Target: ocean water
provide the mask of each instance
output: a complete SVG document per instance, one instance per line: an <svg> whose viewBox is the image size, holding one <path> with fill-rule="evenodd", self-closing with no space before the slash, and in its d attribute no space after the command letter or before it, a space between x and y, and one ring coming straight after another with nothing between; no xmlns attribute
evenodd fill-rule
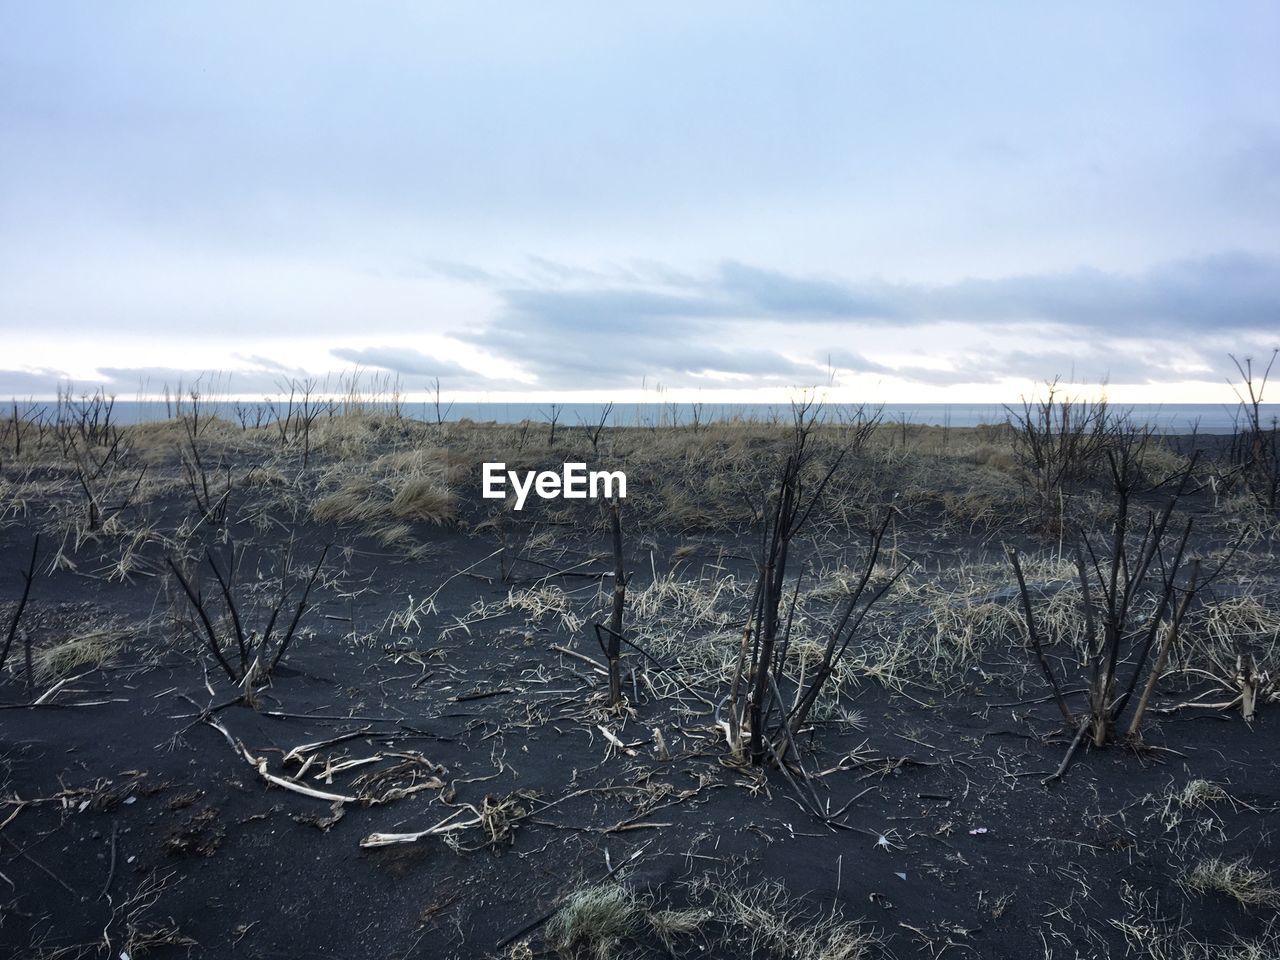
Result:
<svg viewBox="0 0 1280 960"><path fill-rule="evenodd" d="M682 426L723 421L784 421L791 416L787 404L618 403L608 412L607 426L629 427ZM548 422L554 414L559 425L570 428L599 423L607 405L592 403L570 403L554 405L544 403L458 402L449 405L445 417L449 422L467 419L479 422L518 423L523 421ZM1238 405L1210 404L1142 404L1129 406L1113 405L1114 410L1127 412L1134 422L1148 424L1163 433L1182 434L1194 431L1220 434L1233 432L1242 415ZM947 427L970 427L1005 423L1011 408L998 404L886 404L879 408L884 422ZM174 414L174 408L161 401L116 400L112 416L120 424L165 419ZM262 403L213 399L202 401L203 412L236 421L244 414L252 425ZM429 421L437 419L434 407L427 402L403 402L399 407L404 416ZM855 416L859 407L849 404L826 404L824 414L833 418ZM1265 404L1262 411L1267 424L1280 417L1280 404ZM371 404L389 409L389 404Z"/></svg>

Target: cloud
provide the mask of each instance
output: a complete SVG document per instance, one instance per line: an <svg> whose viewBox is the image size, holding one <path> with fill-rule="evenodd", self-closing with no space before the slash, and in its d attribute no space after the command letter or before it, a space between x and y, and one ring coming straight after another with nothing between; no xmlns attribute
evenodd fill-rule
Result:
<svg viewBox="0 0 1280 960"><path fill-rule="evenodd" d="M0 96L5 172L0 192L0 322L7 354L14 389L37 383L42 369L228 362L266 377L299 373L290 364L340 365L327 350L462 337L485 348L501 375L559 390L654 375L672 383L808 381L841 349L864 376L1000 378L1013 340L1033 354L1043 333L1106 344L1092 368L1116 377L1171 376L1160 364L1103 363L1123 334L1153 344L1208 339L1258 346L1280 317L1276 261L1240 249L1280 256L1280 128L1274 101L1280 70L1274 51L1280 5L1035 5L989 19L938 1L925 19L905 4L810 4L802 15L780 5L584 4L559 17L534 4L504 4L499 25L461 4L383 4L374 16L337 5L258 4L231 1L232 14L212 19L195 4L137 4L123 17L109 4L7 4L0 60L22 77ZM468 374L385 354L378 369L463 380ZM288 340L280 370L258 362Z"/></svg>
<svg viewBox="0 0 1280 960"><path fill-rule="evenodd" d="M1280 315L1280 259L1237 252L1159 264L1139 274L1119 274L1087 267L1065 272L968 279L940 285L875 281L862 283L800 277L730 262L676 294L656 289L608 287L508 287L498 292L507 309L536 324L554 328L678 320L771 319L786 321L873 321L896 326L951 320L993 324L1016 321L1037 321L1084 328L1113 327L1119 323L1136 324L1147 330L1171 326L1204 329L1271 329Z"/></svg>
<svg viewBox="0 0 1280 960"><path fill-rule="evenodd" d="M24 370L0 370L0 397L12 397L19 398L25 396L52 394L56 389L57 385L67 379L64 371L41 369L32 371Z"/></svg>
<svg viewBox="0 0 1280 960"><path fill-rule="evenodd" d="M420 267L415 273L424 277L454 280L469 283L489 284L497 281L498 277L489 271L473 265L429 258L422 261Z"/></svg>
<svg viewBox="0 0 1280 960"><path fill-rule="evenodd" d="M285 376L265 370L225 372L159 366L131 367L106 366L97 368L93 377L74 379L64 371L44 369L32 371L0 370L0 397L51 396L61 390L75 395L88 394L100 389L109 394L130 397L139 392L158 393L166 388L173 393L184 394L194 390L207 397L224 395L230 393L275 393Z"/></svg>
<svg viewBox="0 0 1280 960"><path fill-rule="evenodd" d="M439 377L443 387L452 390L488 390L517 389L524 385L510 379L491 377L463 366L453 361L440 359L412 348L389 346L378 346L365 348L334 348L329 352L335 357L361 367L374 368L407 377L426 377L429 381ZM414 383L407 386L416 388L422 385Z"/></svg>
<svg viewBox="0 0 1280 960"><path fill-rule="evenodd" d="M856 373L893 373L893 368L871 360L861 354L841 349L829 351L825 358L828 365L838 371L846 371Z"/></svg>
<svg viewBox="0 0 1280 960"><path fill-rule="evenodd" d="M291 380L299 377L271 369L259 369L224 371L213 371L163 366L121 367L108 366L96 368L100 378L90 382L116 394L143 392L156 395L166 389L177 394L185 394L194 391L207 399L231 394L277 394Z"/></svg>
<svg viewBox="0 0 1280 960"><path fill-rule="evenodd" d="M759 269L735 262L726 262L720 266L718 281L724 292L752 311L776 317L799 319L884 319L899 315L899 308L877 290L845 284L836 281L793 277L777 271Z"/></svg>
<svg viewBox="0 0 1280 960"><path fill-rule="evenodd" d="M1085 347L1077 351L1059 350L992 350L976 356L959 356L946 367L900 366L892 370L893 376L912 382L942 387L946 386L995 383L1005 380L1047 381L1059 376L1067 383L1110 384L1114 383L1137 384L1180 381L1187 378L1186 364L1145 351L1139 354ZM1204 362L1200 368L1207 372L1211 366Z"/></svg>
<svg viewBox="0 0 1280 960"><path fill-rule="evenodd" d="M828 363L849 372L879 374L934 385L993 383L1006 378L1040 378L1073 371L1078 382L1148 383L1183 379L1189 366L1208 366L1185 334L1211 331L1256 334L1273 329L1280 312L1280 260L1241 252L1161 263L1143 272L1124 274L1091 269L930 284L804 277L730 261L700 276L681 275L650 265L634 273L641 282L625 285L618 274L548 268L541 262L523 283L493 287L501 307L489 326L459 337L526 368L546 387L605 386L649 376L672 386L710 382L728 377L764 384L791 377L803 384L821 380ZM960 324L970 343L903 342L941 361L937 364L891 363L845 348L850 336L870 330L914 329L929 324ZM1072 344L1071 349L1009 349L1003 343L1027 344L1027 324L1049 338ZM1119 350L1110 342L1122 337L1141 339L1144 348ZM791 326L804 331L804 344L784 332Z"/></svg>
<svg viewBox="0 0 1280 960"><path fill-rule="evenodd" d="M792 359L775 350L754 346L725 346L681 336L675 327L663 334L640 335L638 331L648 329L641 323L620 323L606 326L574 325L559 327L545 316L535 325L522 324L517 316L504 323L500 329L463 337L484 346L489 351L517 362L538 376L539 386L566 389L614 389L639 386L645 380L671 387L755 383L811 383L821 378L818 365Z"/></svg>
<svg viewBox="0 0 1280 960"><path fill-rule="evenodd" d="M1119 273L1090 268L933 284L805 276L728 260L695 274L647 261L591 270L535 258L523 276L449 264L453 282L481 289L492 306L488 319L449 329L449 337L478 348L505 367L502 378L415 349L377 344L375 325L363 347L335 346L329 353L339 361L412 378L441 378L450 390L618 390L656 381L670 387L800 386L869 376L940 387L1064 376L1081 383L1145 384L1220 379L1225 340L1259 347L1280 318L1280 260L1256 254L1225 252L1212 256L1161 263L1141 272ZM274 392L282 379L308 376L309 372L248 351L237 356L250 368L233 372L229 390L249 394ZM173 367L105 367L98 371L109 389L122 392L194 380L200 372ZM55 370L0 372L0 396L51 392L63 375ZM309 374L337 381L340 374L321 369Z"/></svg>
<svg viewBox="0 0 1280 960"><path fill-rule="evenodd" d="M1042 322L1089 329L1114 329L1118 323L1149 332L1171 327L1190 329L1270 329L1280 316L1280 259L1231 251L1208 257L1165 262L1137 274L1122 274L1086 267L1071 271L964 280L948 284L889 283L880 281L858 283L798 277L727 262L706 286L710 298L734 297L740 312L786 320L874 321L894 326L939 321L965 321L988 325L1006 322Z"/></svg>
<svg viewBox="0 0 1280 960"><path fill-rule="evenodd" d="M694 295L680 295L655 290L611 288L578 289L512 288L501 291L500 296L507 309L526 323L549 328L575 327L588 329L624 326L636 333L635 323L643 322L669 329L674 322L695 319L728 318L738 312L737 305L721 298L718 291L711 287L705 287Z"/></svg>
<svg viewBox="0 0 1280 960"><path fill-rule="evenodd" d="M475 376L471 371L454 362L441 360L413 349L382 346L359 349L351 348L334 348L329 352L335 357L357 365L377 368L404 375L447 376Z"/></svg>
<svg viewBox="0 0 1280 960"><path fill-rule="evenodd" d="M914 306L914 316L935 319L959 319L977 322L1039 321L1086 329L1126 330L1151 334L1169 330L1264 330L1274 328L1280 309L1280 260L1242 253L1225 253L1214 256L1163 263L1139 274L1119 274L1088 268L1067 272L964 281L930 289L903 288L903 302Z"/></svg>
<svg viewBox="0 0 1280 960"><path fill-rule="evenodd" d="M237 354L238 358L263 370L270 371L290 377L299 377L307 375L306 371L301 368L290 366L270 358L255 354L249 355Z"/></svg>

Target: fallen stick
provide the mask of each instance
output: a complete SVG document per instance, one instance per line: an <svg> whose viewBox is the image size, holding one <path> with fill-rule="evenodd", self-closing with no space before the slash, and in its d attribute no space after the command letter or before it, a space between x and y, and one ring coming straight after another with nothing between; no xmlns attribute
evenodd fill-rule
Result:
<svg viewBox="0 0 1280 960"><path fill-rule="evenodd" d="M87 899L83 897L60 877L42 863L30 855L25 848L21 847L8 837L2 837L17 851L14 857L10 858L11 861L20 856L39 869L56 882L73 897L77 904Z"/></svg>
<svg viewBox="0 0 1280 960"><path fill-rule="evenodd" d="M94 671L88 670L78 675L64 678L51 686L31 703L36 706L44 704L51 700L54 695L63 687L69 683L83 678Z"/></svg>
<svg viewBox="0 0 1280 960"><path fill-rule="evenodd" d="M416 842L427 837L440 835L480 825L484 819L477 814L473 820L450 822L468 809L475 813L474 809L468 805L452 814L433 826L421 831L409 833L374 833L367 836L360 842L360 846L366 849L398 844Z"/></svg>
<svg viewBox="0 0 1280 960"><path fill-rule="evenodd" d="M102 700L68 703L36 703L0 704L0 710L17 709L31 710L42 707L46 708L63 709L98 706L116 703L125 703L129 702L128 698L110 698Z"/></svg>
<svg viewBox="0 0 1280 960"><path fill-rule="evenodd" d="M313 775L313 779L331 783L333 775L373 763L379 762L384 759L382 754L377 754L373 756L348 760L328 765L321 771ZM297 777L301 777L304 771L300 770Z"/></svg>
<svg viewBox="0 0 1280 960"><path fill-rule="evenodd" d="M403 718L389 717L353 716L326 714L302 714L279 711L261 711L261 715L279 719L288 719L322 721L344 721L378 723L390 723L397 724L401 722ZM240 702L238 698L232 702Z"/></svg>
<svg viewBox="0 0 1280 960"><path fill-rule="evenodd" d="M1055 772L1042 780L1042 784L1047 784L1061 779L1065 773L1073 757L1080 745L1089 726L1088 721L1082 721L1079 725L1076 733L1061 763Z"/></svg>
<svg viewBox="0 0 1280 960"><path fill-rule="evenodd" d="M607 670L600 664L590 657L556 644L551 644L549 649L578 660L589 665L598 673L607 676Z"/></svg>
<svg viewBox="0 0 1280 960"><path fill-rule="evenodd" d="M16 799L6 802L15 804L13 812L0 823L0 831L7 827L31 801L19 800Z"/></svg>
<svg viewBox="0 0 1280 960"><path fill-rule="evenodd" d="M600 832L607 833L618 833L646 829L659 829L671 827L673 823L643 822L619 824L606 828Z"/></svg>
<svg viewBox="0 0 1280 960"><path fill-rule="evenodd" d="M211 717L204 717L203 722L222 734L234 751L244 759L269 784L306 796L331 802L357 803L361 802L359 798L316 790L270 773L267 768L267 762L265 758L256 757L219 722Z"/></svg>
<svg viewBox="0 0 1280 960"><path fill-rule="evenodd" d="M113 820L110 841L110 856L108 873L102 889L98 898L99 901L107 897L116 872L117 856L117 841L119 825L118 820Z"/></svg>
<svg viewBox="0 0 1280 960"><path fill-rule="evenodd" d="M1229 710L1241 704L1243 697L1238 694L1233 700L1216 703L1207 703L1195 701L1189 701L1167 707L1151 708L1151 712L1162 714L1170 714L1185 709Z"/></svg>
<svg viewBox="0 0 1280 960"><path fill-rule="evenodd" d="M508 687L479 691L455 695L449 699L453 702L463 702L484 699L502 695L514 693L515 689Z"/></svg>
<svg viewBox="0 0 1280 960"><path fill-rule="evenodd" d="M993 708L1002 708L1045 703L1055 700L1053 693L1048 695L1019 701L986 704L985 706ZM1066 690L1062 693L1063 697L1077 695L1088 692L1088 688L1074 688L1076 689Z"/></svg>
<svg viewBox="0 0 1280 960"><path fill-rule="evenodd" d="M369 732L369 726L364 728L339 735L329 739L300 745L293 748L284 755L281 763L297 762L301 763L305 756L325 747L332 746L350 739L356 738Z"/></svg>
<svg viewBox="0 0 1280 960"><path fill-rule="evenodd" d="M596 727L602 734L608 742L616 748L629 756L637 756L637 751L624 743L614 734L601 724L597 724Z"/></svg>

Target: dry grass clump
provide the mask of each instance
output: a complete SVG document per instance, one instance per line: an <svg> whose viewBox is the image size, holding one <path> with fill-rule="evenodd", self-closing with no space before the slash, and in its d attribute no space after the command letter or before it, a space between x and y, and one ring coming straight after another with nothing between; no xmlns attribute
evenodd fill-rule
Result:
<svg viewBox="0 0 1280 960"><path fill-rule="evenodd" d="M839 665L815 715L818 720L836 716L841 698L866 677L898 690L915 683L945 686L967 680L972 668L995 657L1025 668L1016 594L1007 589L1001 569L989 564L961 566L944 573L905 575L886 596L885 603L868 614L866 635ZM730 575L690 575L679 571L663 574L628 596L627 618L631 635L643 648L674 669L687 684L705 689L730 680L741 639L741 621L752 599L749 584ZM797 679L809 676L820 661L824 626L852 588L855 571L838 563L828 568L804 573L786 653L786 675ZM1041 555L1028 561L1035 586L1045 598L1045 615L1067 644L1066 655L1081 655L1084 633L1071 566L1055 556ZM882 583L892 572L883 564L874 570L872 583ZM655 673L650 680L660 686L675 681ZM607 608L607 590L595 599L601 611Z"/></svg>
<svg viewBox="0 0 1280 960"><path fill-rule="evenodd" d="M673 571L657 576L642 590L632 592L628 599L628 614L646 622L666 617L677 618L689 627L722 626L730 622L729 603L742 597L742 588L732 575L715 578L702 577L685 579Z"/></svg>
<svg viewBox="0 0 1280 960"><path fill-rule="evenodd" d="M85 666L99 667L107 663L124 646L118 631L102 630L63 640L41 648L34 653L33 661L37 677L42 681L55 680Z"/></svg>
<svg viewBox="0 0 1280 960"><path fill-rule="evenodd" d="M1219 802L1232 800L1230 796L1226 790L1217 784L1201 779L1196 779L1188 782L1181 791L1172 794L1172 799L1181 807L1185 809L1200 809Z"/></svg>
<svg viewBox="0 0 1280 960"><path fill-rule="evenodd" d="M463 616L455 618L453 624L440 631L440 638L446 638L458 632L470 634L470 625L512 613L524 614L526 623L541 625L550 620L568 635L573 635L582 629L586 621L568 593L557 585L540 582L530 587L511 589L503 599L489 603L477 602ZM387 625L397 629L406 629L411 625L420 631L419 615L435 611L434 595L415 604L411 596L408 611L394 614L388 618Z"/></svg>
<svg viewBox="0 0 1280 960"><path fill-rule="evenodd" d="M1011 446L1001 446L989 443L984 443L975 448L971 456L974 463L978 465L988 466L1007 474L1015 475L1019 468L1019 463Z"/></svg>
<svg viewBox="0 0 1280 960"><path fill-rule="evenodd" d="M1111 925L1123 935L1126 947L1125 956L1153 960L1273 960L1280 955L1280 926L1274 917L1268 920L1259 934L1248 938L1236 936L1227 942L1212 943L1197 939L1184 918L1171 916L1161 909L1158 899L1150 892L1137 890L1126 882L1121 891L1121 898L1126 907L1124 916L1111 920Z"/></svg>
<svg viewBox="0 0 1280 960"><path fill-rule="evenodd" d="M1246 858L1228 861L1217 858L1209 858L1198 863L1182 877L1181 882L1184 887L1201 894L1220 893L1230 897L1245 907L1280 907L1280 889L1272 884L1270 875L1267 871L1251 866Z"/></svg>
<svg viewBox="0 0 1280 960"><path fill-rule="evenodd" d="M1209 810L1217 804L1224 802L1234 803L1233 797L1220 785L1201 779L1192 779L1180 789L1172 788L1162 797L1163 802L1158 812L1158 817L1167 830L1173 830L1182 824L1186 816Z"/></svg>
<svg viewBox="0 0 1280 960"><path fill-rule="evenodd" d="M383 455L369 464L357 466L358 461L348 461L334 467L321 482L322 487L336 483L336 488L318 497L310 509L316 521L363 527L365 533L390 546L411 538L412 530L408 523L450 524L457 519L457 506L452 484L457 483L463 470L447 450L431 448L395 452Z"/></svg>
<svg viewBox="0 0 1280 960"><path fill-rule="evenodd" d="M616 955L623 940L642 932L645 909L643 902L632 892L620 884L609 884L583 888L571 894L548 923L545 932L546 946L565 958L589 957L593 960L605 960Z"/></svg>
<svg viewBox="0 0 1280 960"><path fill-rule="evenodd" d="M316 450L328 456L340 459L362 456L380 444L391 442L403 438L403 428L393 425L393 419L389 414L374 412L357 412L339 416L318 418L314 426L311 442Z"/></svg>
<svg viewBox="0 0 1280 960"><path fill-rule="evenodd" d="M750 957L762 952L795 960L864 960L874 955L881 945L881 939L857 923L844 920L838 909L817 915L789 895L783 886L775 881L764 882L744 887L712 882L694 885L694 889L709 896L713 918L724 928L726 941L740 948Z"/></svg>
<svg viewBox="0 0 1280 960"><path fill-rule="evenodd" d="M370 467L374 473L413 477L431 477L446 486L456 486L479 476L474 472L478 459L454 448L435 446L425 447L416 447L384 454L376 459Z"/></svg>
<svg viewBox="0 0 1280 960"><path fill-rule="evenodd" d="M629 637L675 671L680 681L665 671L652 674L650 679L661 692L673 692L683 682L695 687L711 688L731 680L741 636L740 620L744 606L750 602L746 587L732 575L681 577L679 570L660 575L643 589L629 593L626 613ZM603 585L596 599L601 617L608 609L610 595Z"/></svg>
<svg viewBox="0 0 1280 960"><path fill-rule="evenodd" d="M1280 538L1280 514L1265 507L1253 496L1243 489L1238 489L1221 499L1215 498L1215 508L1224 525L1247 544L1273 542Z"/></svg>
<svg viewBox="0 0 1280 960"><path fill-rule="evenodd" d="M657 492L653 504L655 511L655 522L660 526L683 531L706 530L714 527L713 500L697 490L691 490L685 484L665 483Z"/></svg>
<svg viewBox="0 0 1280 960"><path fill-rule="evenodd" d="M980 453L971 440L929 450L909 442L907 446L873 446L864 457L849 464L849 478L837 481L831 493L830 510L838 514L844 505L872 504L895 498L899 506L913 518L928 514L932 523L967 531L991 531L1017 525L1025 516L1024 487L1018 467L1003 469L997 447ZM862 516L857 522L865 526L868 517Z"/></svg>
<svg viewBox="0 0 1280 960"><path fill-rule="evenodd" d="M659 433L631 432L618 439L611 462L626 469L632 486L629 498L634 512L649 518L657 526L688 532L721 529L752 520L751 508L743 499L743 489L755 489L760 465L769 459L750 446L735 428L726 428L723 436L712 430L702 430L695 434L680 432ZM586 460L597 459L590 454L583 455Z"/></svg>
<svg viewBox="0 0 1280 960"><path fill-rule="evenodd" d="M29 475L20 479L0 476L0 528L15 525L25 520L29 512L35 492L32 480Z"/></svg>
<svg viewBox="0 0 1280 960"><path fill-rule="evenodd" d="M1240 596L1205 605L1202 615L1197 618L1197 632L1203 637L1210 652L1215 653L1225 660L1246 652L1255 656L1261 669L1280 672L1280 608L1269 606L1254 596Z"/></svg>
<svg viewBox="0 0 1280 960"><path fill-rule="evenodd" d="M361 523L375 519L389 512L389 501L380 495L376 484L367 478L351 477L343 480L336 491L317 499L312 506L312 516L319 522L333 522L347 524Z"/></svg>
<svg viewBox="0 0 1280 960"><path fill-rule="evenodd" d="M1263 604L1254 596L1240 596L1205 605L1191 620L1197 642L1185 655L1182 670L1185 677L1200 686L1207 680L1213 684L1182 706L1211 709L1229 709L1238 707L1245 720L1252 720L1263 705L1280 703L1280 610Z"/></svg>
<svg viewBox="0 0 1280 960"><path fill-rule="evenodd" d="M571 598L560 586L542 583L533 587L511 590L501 606L506 610L522 612L536 623L554 617L568 634L573 634L581 629L585 621L576 611Z"/></svg>
<svg viewBox="0 0 1280 960"><path fill-rule="evenodd" d="M972 532L998 529L1010 525L1010 520L1020 516L1018 486L1006 475L988 467L966 467L963 461L941 460L913 463L909 459L900 464L902 508L913 515L923 511L937 514L945 527L949 525Z"/></svg>
<svg viewBox="0 0 1280 960"><path fill-rule="evenodd" d="M628 595L627 622L631 637L644 649L675 670L680 680L661 672L649 678L662 691L668 683L710 689L732 681L742 640L742 620L752 601L752 583L729 574L686 577L677 570L657 576L649 585ZM822 661L828 623L854 587L851 569L837 566L829 573L807 574L801 583L785 653L786 676L802 680L811 676ZM863 677L876 671L863 649L852 650L836 665L813 714L817 720L834 717L841 697ZM881 583L890 575L888 567L877 567L872 583ZM607 590L596 598L601 610L607 609ZM787 583L788 604L796 582Z"/></svg>
<svg viewBox="0 0 1280 960"><path fill-rule="evenodd" d="M562 957L601 960L621 955L631 942L636 946L652 938L661 943L668 957L701 956L721 948L737 956L762 956L802 960L865 960L875 955L883 942L873 932L844 919L838 910L815 912L791 897L780 883L769 881L747 886L722 877L703 877L686 887L692 905L684 909L659 908L651 898L638 895L619 883L588 886L571 894L548 923L544 936L546 946ZM697 936L697 943L681 950L681 943Z"/></svg>
<svg viewBox="0 0 1280 960"><path fill-rule="evenodd" d="M406 481L395 494L390 505L390 512L398 518L425 521L441 525L454 517L453 497L448 488L433 479L425 477L414 477Z"/></svg>
<svg viewBox="0 0 1280 960"><path fill-rule="evenodd" d="M1233 810L1245 809L1256 812L1256 808L1235 797L1222 786L1207 780L1197 778L1189 781L1181 787L1172 786L1162 795L1144 798L1153 805L1154 812L1146 818L1158 820L1167 833L1175 833L1186 824L1193 827L1189 836L1178 835L1177 843L1185 848L1193 839L1213 834L1221 837L1220 826L1222 819L1216 808L1225 806Z"/></svg>
<svg viewBox="0 0 1280 960"><path fill-rule="evenodd" d="M875 629L857 651L851 651L853 669L896 689L917 681L942 687L969 680L971 669L997 659L1015 667L1025 666L1016 593L1009 585L1003 569L991 563L960 564L942 571L913 570L902 577L888 596L885 608L873 611L868 621ZM1085 626L1077 602L1078 592L1072 567L1056 554L1043 554L1030 559L1027 567L1033 591L1044 605L1043 614L1070 656L1083 656ZM844 576L839 569L823 575L807 596L814 598L836 598L844 588Z"/></svg>
<svg viewBox="0 0 1280 960"><path fill-rule="evenodd" d="M156 464L175 462L180 449L187 445L189 437L184 420L174 419L148 421L127 426L122 429L121 449L145 462ZM218 455L235 451L250 451L262 444L262 438L244 432L236 425L220 417L202 414L198 422L200 447L216 460Z"/></svg>
<svg viewBox="0 0 1280 960"><path fill-rule="evenodd" d="M674 954L680 939L691 937L698 933L711 917L711 912L704 909L651 909L646 914L647 924L669 954Z"/></svg>
<svg viewBox="0 0 1280 960"><path fill-rule="evenodd" d="M281 488L290 486L291 480L281 469L271 465L259 465L247 471L238 481L241 488L260 489Z"/></svg>

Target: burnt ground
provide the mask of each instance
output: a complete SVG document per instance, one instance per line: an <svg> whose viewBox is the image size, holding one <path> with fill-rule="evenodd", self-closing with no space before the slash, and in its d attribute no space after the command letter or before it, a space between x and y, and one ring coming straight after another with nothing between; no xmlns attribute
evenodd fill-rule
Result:
<svg viewBox="0 0 1280 960"><path fill-rule="evenodd" d="M1083 752L1060 782L1042 782L1061 762L1068 737L1037 676L1013 667L1026 652L977 660L954 683L891 685L868 676L846 693L846 714L817 723L804 741L819 797L840 815L837 829L803 811L783 774L731 765L711 707L692 695L661 696L637 680L624 712L609 712L599 672L552 645L600 659L591 628L519 610L468 617L477 602L499 604L512 588L554 586L589 603L608 564L604 536L563 534L551 568L517 561L503 583L490 538L465 525L429 528L429 553L413 559L346 530L305 523L296 553L305 565L333 538L334 558L303 619L304 630L254 707L227 703L236 693L170 613L183 610L158 562L122 581L95 574L92 560L39 577L24 627L42 640L101 628L119 642L106 662L69 669L70 680L43 704L28 707L15 663L4 680L0 728L0 952L11 956L472 957L543 952L539 922L581 886L610 879L666 905L701 905L711 884L733 890L776 879L796 901L795 926L838 913L879 938L867 956L985 958L1145 956L1136 945L1167 933L1181 943L1223 944L1267 935L1275 907L1242 905L1220 892L1194 892L1178 881L1203 857L1280 864L1275 828L1280 788L1280 727L1273 707L1248 726L1234 713L1187 711L1151 715L1142 751L1123 746ZM669 572L748 571L749 538L720 533L675 554L683 539L646 534L631 545L632 591ZM732 933L712 905L709 921L664 945L642 933L623 938L622 956L779 956L786 950ZM334 803L270 785L197 710L204 708L277 777L299 776L288 750L332 739L296 782L324 791L384 801ZM16 598L30 534L21 523L0 529L0 598ZM990 551L979 536L932 540L922 519L900 531L909 549L951 558ZM486 813L475 826L405 844L362 848L369 834L417 831ZM1168 798L1196 780L1221 785L1227 799L1183 807ZM265 556L281 549L284 533L231 526L234 536ZM435 609L406 624L388 618L437 591ZM320 779L325 762L382 758ZM1185 691L1161 688L1161 705L1185 699Z"/></svg>

